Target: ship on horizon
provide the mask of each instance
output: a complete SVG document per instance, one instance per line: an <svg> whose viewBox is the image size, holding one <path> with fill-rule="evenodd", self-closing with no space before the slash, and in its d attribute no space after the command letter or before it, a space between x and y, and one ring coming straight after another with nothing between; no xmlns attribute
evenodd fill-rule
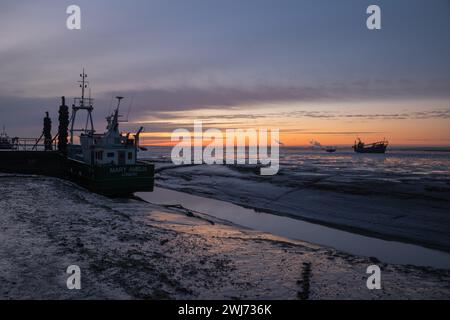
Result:
<svg viewBox="0 0 450 320"><path fill-rule="evenodd" d="M385 138L384 140L366 144L359 138L358 138L353 147L352 147L356 153L372 153L383 154L385 153L389 143Z"/></svg>
<svg viewBox="0 0 450 320"><path fill-rule="evenodd" d="M315 140L311 140L310 143L310 144L312 147L312 149L320 149L325 151L329 153L333 153L337 151L337 147L335 146L330 145L328 146L324 146L319 142Z"/></svg>
<svg viewBox="0 0 450 320"><path fill-rule="evenodd" d="M329 153L333 153L337 151L337 147L335 146L326 146L324 149L325 151Z"/></svg>

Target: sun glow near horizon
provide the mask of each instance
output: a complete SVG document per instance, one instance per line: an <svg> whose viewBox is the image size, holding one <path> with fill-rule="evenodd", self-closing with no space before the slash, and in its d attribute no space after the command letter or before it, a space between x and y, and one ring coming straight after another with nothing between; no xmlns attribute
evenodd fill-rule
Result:
<svg viewBox="0 0 450 320"><path fill-rule="evenodd" d="M309 103L299 102L282 103L275 105L247 105L234 108L215 108L161 113L164 119L144 119L134 122L144 125L148 130L143 135L144 143L150 145L170 146L175 144L170 141L172 131L179 128L184 128L192 132L194 121L199 120L203 121L204 130L216 128L225 132L226 129L280 129L280 143L284 146L308 146L311 140L319 141L324 145L352 145L357 137L369 142L381 140L385 138L395 145L424 145L437 146L450 145L450 128L449 124L450 108L444 107L450 105L450 101L445 100L415 101L348 102L347 103L337 102ZM430 106L424 109L424 105Z"/></svg>

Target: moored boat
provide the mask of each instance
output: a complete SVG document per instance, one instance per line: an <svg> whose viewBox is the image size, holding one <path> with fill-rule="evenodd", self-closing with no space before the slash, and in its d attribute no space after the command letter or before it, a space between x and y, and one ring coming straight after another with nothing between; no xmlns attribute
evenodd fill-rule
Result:
<svg viewBox="0 0 450 320"><path fill-rule="evenodd" d="M143 129L142 127L135 134L119 132L120 104L123 97L117 97L118 103L117 107L112 114L107 117L107 132L100 134L95 132L92 119L93 99L84 97L84 91L87 86L86 75L83 70L81 85L82 91L81 98L75 98L72 108L70 135L70 142L67 147L66 172L72 180L96 192L108 195L128 195L136 192L153 191L154 179L154 165L137 159L137 155L139 148L139 137ZM76 130L77 111L87 111L86 127ZM80 145L75 144L75 132L81 132L79 137Z"/></svg>

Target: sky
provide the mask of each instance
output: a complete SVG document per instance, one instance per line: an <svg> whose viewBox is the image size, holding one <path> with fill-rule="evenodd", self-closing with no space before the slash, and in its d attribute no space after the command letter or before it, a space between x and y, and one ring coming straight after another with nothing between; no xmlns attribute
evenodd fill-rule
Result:
<svg viewBox="0 0 450 320"><path fill-rule="evenodd" d="M280 141L285 145L306 145L313 139L327 145L352 144L357 136L368 142L385 138L398 145L450 145L450 45L450 0L396 0L382 1L370 0L134 0L130 1L106 0L37 1L27 0L8 1L0 0L0 125L5 125L10 136L38 137L42 130L42 115L49 110L56 132L57 110L62 95L70 100L80 94L76 83L83 66L88 74L92 97L96 99L94 117L97 131L103 131L106 125L105 118L111 108L112 96L125 96L122 111L129 119L121 128L133 131L144 125L146 144L167 144L174 128L192 128L194 120L203 120L205 128L280 128ZM68 30L66 26L66 8L73 3L81 7L81 30ZM368 30L366 26L366 8L373 3L381 7L381 30Z"/></svg>

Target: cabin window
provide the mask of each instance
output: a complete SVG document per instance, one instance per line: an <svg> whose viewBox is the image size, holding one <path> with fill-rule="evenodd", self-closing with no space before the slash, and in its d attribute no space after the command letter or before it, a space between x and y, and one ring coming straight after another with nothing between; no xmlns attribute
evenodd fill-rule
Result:
<svg viewBox="0 0 450 320"><path fill-rule="evenodd" d="M132 160L133 158L133 153L132 152L128 152L128 160Z"/></svg>
<svg viewBox="0 0 450 320"><path fill-rule="evenodd" d="M107 152L107 157L110 158L114 158L114 154L115 156L114 152L109 152L108 154Z"/></svg>
<svg viewBox="0 0 450 320"><path fill-rule="evenodd" d="M98 160L103 160L103 151L97 151L95 154L95 158Z"/></svg>

